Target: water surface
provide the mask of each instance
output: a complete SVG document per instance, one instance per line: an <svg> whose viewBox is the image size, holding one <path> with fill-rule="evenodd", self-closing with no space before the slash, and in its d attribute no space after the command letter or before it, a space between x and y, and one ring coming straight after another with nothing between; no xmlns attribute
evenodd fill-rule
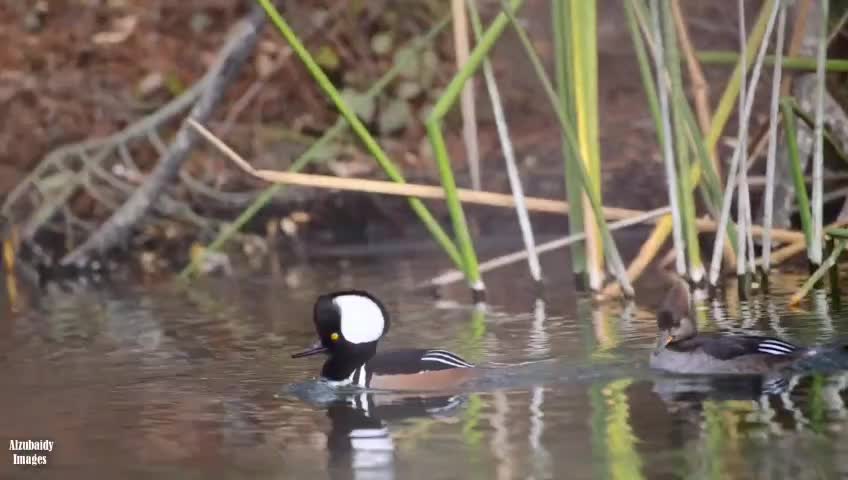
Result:
<svg viewBox="0 0 848 480"><path fill-rule="evenodd" d="M11 466L11 451L0 462L0 474L24 478L30 474L66 478L377 478L381 479L524 478L834 478L848 473L845 396L848 375L838 372L793 378L786 394L763 394L757 381L686 381L651 372L646 361L655 339L654 310L666 288L663 277L651 276L637 284L639 299L630 307L614 302L598 306L574 295L564 256L545 257L548 286L541 294L529 283L524 265L486 276L490 303L483 309L471 307L463 286L446 289L440 299L414 288L446 265L441 257L421 255L318 262L312 266L284 268L281 273L200 280L189 289L156 282L118 281L90 286L53 287L39 295L24 287L17 305L5 304L0 330L0 429L3 439L50 439L56 443L46 468ZM397 399L383 395L323 396L309 389L320 367L320 359L291 360L289 355L312 342L311 306L316 295L334 288L368 288L385 300L393 316L392 328L381 349L425 345L453 350L470 360L500 369L476 388L434 399ZM834 341L846 332L846 315L823 290L793 311L784 304L799 278L785 275L772 279L773 294L740 302L731 283L705 310L704 327L772 334L807 344Z"/></svg>

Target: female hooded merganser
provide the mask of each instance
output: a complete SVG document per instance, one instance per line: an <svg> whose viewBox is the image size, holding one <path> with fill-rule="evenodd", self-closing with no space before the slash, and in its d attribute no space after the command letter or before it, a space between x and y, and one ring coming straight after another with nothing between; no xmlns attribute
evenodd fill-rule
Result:
<svg viewBox="0 0 848 480"><path fill-rule="evenodd" d="M761 374L771 372L787 366L806 354L810 350L776 338L748 335L724 335L716 333L698 333L694 308L688 286L679 280L669 293L657 315L657 322L659 329L658 343L650 358L651 367L674 373L689 374Z"/></svg>
<svg viewBox="0 0 848 480"><path fill-rule="evenodd" d="M469 379L473 375L474 366L451 352L437 349L407 349L377 354L377 342L388 332L390 323L387 309L376 297L364 291L348 290L323 295L317 298L314 308L313 319L319 339L313 347L291 356L297 358L323 353L329 356L321 371L321 377L337 385L348 385L363 388L387 390L429 391L450 389Z"/></svg>

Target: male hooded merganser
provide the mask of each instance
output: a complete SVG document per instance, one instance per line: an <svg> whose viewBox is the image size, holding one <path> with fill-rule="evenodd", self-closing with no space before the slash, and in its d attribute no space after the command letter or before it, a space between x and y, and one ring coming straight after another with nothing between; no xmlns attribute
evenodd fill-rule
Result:
<svg viewBox="0 0 848 480"><path fill-rule="evenodd" d="M411 391L429 391L450 389L469 379L473 373L474 366L453 353L438 349L411 349L394 351L377 354L377 342L388 332L390 323L389 315L384 305L375 297L367 292L356 290L346 290L319 296L314 307L313 319L319 339L310 349L291 356L297 358L323 353L329 356L321 371L321 377L337 385L348 385L362 388Z"/></svg>
<svg viewBox="0 0 848 480"><path fill-rule="evenodd" d="M776 338L748 335L724 335L717 333L699 333L696 325L694 305L691 299L688 285L678 280L667 296L657 315L657 322L659 329L658 343L650 358L651 367L675 373L688 374L761 374L771 372L787 366L806 354L810 350Z"/></svg>

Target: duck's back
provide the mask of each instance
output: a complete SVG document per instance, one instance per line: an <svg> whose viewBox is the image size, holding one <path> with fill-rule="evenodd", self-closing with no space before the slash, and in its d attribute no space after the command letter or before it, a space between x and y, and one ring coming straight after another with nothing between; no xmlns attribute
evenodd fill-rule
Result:
<svg viewBox="0 0 848 480"><path fill-rule="evenodd" d="M792 362L805 352L802 348L775 338L755 336L727 336L716 334L702 333L692 338L670 343L664 348L659 349L652 354L650 361L652 367L677 373L692 374L727 374L764 373Z"/></svg>

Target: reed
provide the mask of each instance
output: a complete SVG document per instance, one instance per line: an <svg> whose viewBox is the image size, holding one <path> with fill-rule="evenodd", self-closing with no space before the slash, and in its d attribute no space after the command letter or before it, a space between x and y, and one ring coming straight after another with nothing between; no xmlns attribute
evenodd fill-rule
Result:
<svg viewBox="0 0 848 480"><path fill-rule="evenodd" d="M747 129L753 105L755 89L752 89L751 94L742 91L739 96L739 112L740 138L734 150L728 175L722 206L719 231L723 231L729 219L730 203L736 185L737 177L747 178L746 143ZM756 86L760 73L767 44L766 40L770 35L776 21L778 6L774 1L769 3L770 11L760 13L760 19L765 19L762 35L759 35L757 54L751 78L751 84ZM711 285L716 286L719 277L720 261L724 239L724 235L717 235L714 244L711 261L709 280ZM738 266L749 258L741 253L748 243L753 244L745 232L739 231L737 239ZM739 57L743 63L737 66L740 72L747 72L747 64L749 60L748 48L750 44L750 37L740 36L743 54ZM748 221L750 211L747 215L737 217L737 222ZM740 200L740 204L748 202L745 189ZM738 84L741 88L743 80L740 76ZM753 258L747 262L749 266L753 264ZM756 30L750 35L757 36ZM737 268L737 273L744 270ZM741 213L746 213L743 207ZM744 4L740 3L740 10Z"/></svg>
<svg viewBox="0 0 848 480"><path fill-rule="evenodd" d="M458 69L424 122L440 178L440 187L409 184L311 57L270 0L257 0L305 66L342 115L337 125L340 131L346 122L394 183L389 185L367 184L375 192L409 196L410 206L465 276L473 291L484 291L479 261L462 202L508 204L516 210L531 274L538 281L542 276L528 211L540 208L569 212L574 274L586 278L593 292L603 288L605 261L627 297L633 294L631 283L649 263L669 234L673 233L676 270L698 284L706 275L698 236L707 220L696 218L696 186L709 213L717 220L708 281L716 286L724 255L735 266L744 286L758 262L767 273L776 257L805 243L811 263L824 267L845 244L836 241L827 262L822 263L823 211L824 91L824 72L848 67L826 59L828 0L821 3L823 21L815 60L817 88L813 126L815 140L810 202L798 156L797 119L791 98L779 95L782 68L810 68L810 59L783 56L786 16L785 1L764 0L752 30L746 33L744 0L738 0L740 31L736 66L711 119L702 97L696 115L684 92L681 56L685 55L691 72L698 71L697 60L730 61L722 52L695 52L687 38L681 15L668 0L650 0L650 10L644 0L623 0L642 80L664 162L671 213L660 221L627 271L606 222L611 210L603 207L599 137L597 0L552 0L555 89L525 30L514 17L524 0L503 0L503 9L484 30L472 0L452 1L457 57ZM568 203L539 206L548 200L525 197L498 88L488 55L508 24L515 30L560 124ZM481 190L478 197L457 186L442 127L445 116L460 102L473 189L479 189L479 168L473 154L469 79L482 68L512 191L509 200ZM756 142L755 154L767 145L763 228L753 224L748 175L748 130L760 73L768 57L774 61L768 134ZM778 123L784 121L793 180L804 233L780 234L772 228ZM734 109L738 117L738 137L723 186L715 161L718 143ZM447 235L420 199L444 197L455 239ZM284 173L253 170L252 174L275 181L308 182L302 177L283 177ZM470 52L467 40L465 8L470 12L476 42ZM763 236L763 257L755 262L754 235ZM765 54L776 25L777 37L774 55ZM281 187L275 185L262 196L263 203ZM736 195L736 223L731 221L730 208ZM772 255L773 241L788 242ZM333 180L312 178L307 181L337 185ZM295 162L293 171L306 163ZM253 215L261 206L244 213Z"/></svg>
<svg viewBox="0 0 848 480"><path fill-rule="evenodd" d="M657 92L654 84L644 40L640 34L640 29L651 39L651 33L658 30L645 24L648 15L641 0L625 0L624 4L627 21L637 58L643 85L657 134L661 150L665 152L664 137L664 129ZM702 182L697 183L703 200L713 217L718 218L722 196L720 180L713 161L704 143L704 139L692 109L687 102L680 102L685 122L683 128L690 147L695 153L698 164L691 168L697 172L689 172L690 178L696 178L698 168L705 174ZM731 245L735 245L735 226L730 222L727 233L731 240ZM651 56L657 61L657 52L653 48ZM675 198L671 199L674 205L677 191L674 188ZM732 246L728 252L732 256ZM654 44L659 43L654 39ZM659 61L663 62L660 55Z"/></svg>
<svg viewBox="0 0 848 480"><path fill-rule="evenodd" d="M831 289L831 297L835 308L837 309L840 307L841 299L840 278L839 280L840 273L838 268L834 268L830 267L828 271L829 275L829 281ZM837 247L837 241L833 235L827 235L826 240L827 238L827 251L832 254ZM842 252L836 254L834 262L837 266Z"/></svg>
<svg viewBox="0 0 848 480"><path fill-rule="evenodd" d="M770 14L774 9L778 0L766 0L761 6L756 22L746 42L744 62L738 61L734 70L716 109L711 128L707 135L707 144L711 150L715 149L722 132L733 109L733 104L738 95L740 82L743 76L747 74L747 66L752 64L753 58L761 44L767 37L765 33L769 23Z"/></svg>
<svg viewBox="0 0 848 480"><path fill-rule="evenodd" d="M686 269L682 211L680 207L680 192L678 175L674 155L674 137L671 125L669 98L668 76L666 66L667 57L665 53L668 40L663 37L659 8L657 0L651 0L651 7L654 35L654 58L659 95L658 131L665 169L668 192L673 218L673 239L677 273L682 277L686 275ZM664 10L670 7L664 3Z"/></svg>
<svg viewBox="0 0 848 480"><path fill-rule="evenodd" d="M588 180L592 183L591 188L597 192L599 202L601 197L601 172L598 127L597 57L597 9L596 0L569 0L570 11L568 29L571 33L571 53L570 58L573 63L571 70L577 135L580 158L589 176ZM602 240L597 227L593 211L586 203L584 198L584 229L587 234L587 264L590 286L594 291L600 291L604 280Z"/></svg>
<svg viewBox="0 0 848 480"><path fill-rule="evenodd" d="M512 26L518 35L524 49L530 59L537 77L540 81L557 116L561 129L577 158L565 157L571 163L573 171L577 174L585 197L589 202L595 224L600 231L602 244L602 253L608 256L611 269L626 296L632 297L634 292L626 274L623 262L603 215L603 206L600 199L599 186L600 178L599 174L594 181L586 169L586 161L581 159L583 152L578 146L579 142L575 127L569 120L561 106L558 96L554 89L542 63L525 30L517 21L512 13L504 10ZM587 240L592 232L586 229Z"/></svg>
<svg viewBox="0 0 848 480"><path fill-rule="evenodd" d="M738 63L725 89L715 113L711 127L705 138L704 143L710 156L714 152L721 134L733 108L733 103L738 94L740 80L743 73L742 66ZM672 215L668 215L657 223L647 240L643 244L638 254L627 269L628 280L635 280L652 261L672 229ZM761 7L757 20L747 43L747 58L755 54L755 47L759 46L763 39L771 10L777 0L766 0ZM702 172L700 163L693 166L691 170L691 185L699 185ZM611 284L604 290L603 295L608 296L617 295L619 285ZM732 229L725 220L721 231L730 236ZM633 5L638 7L640 2L634 2ZM642 26L648 22L641 21Z"/></svg>
<svg viewBox="0 0 848 480"><path fill-rule="evenodd" d="M184 279L195 274L209 253L220 250L227 241L240 230L263 208L277 195L285 189L285 184L276 183L266 188L260 194L235 220L227 225L206 248L202 249L202 253L193 257L191 262L180 272L180 278ZM289 172L299 172L312 162L318 159L323 148L347 130L348 124L344 116L340 116L331 128L325 131L323 135L298 156L289 168ZM378 79L364 94L364 98L373 99L382 93L385 89L408 65L414 59L413 55L405 55ZM431 44L436 37L448 24L448 18L444 18L431 28L423 35L410 42L410 47L413 51L417 51L427 45ZM458 259L458 251L454 248L455 254Z"/></svg>
<svg viewBox="0 0 848 480"><path fill-rule="evenodd" d="M817 58L811 58L792 56L780 56L776 54L766 56L764 60L765 64L769 65L773 65L779 61L782 69L805 71L816 71L818 67ZM701 50L696 52L696 56L700 61L710 64L733 64L738 62L739 53L730 51L715 51ZM844 59L830 59L825 62L825 70L830 73L841 73L848 72L848 60Z"/></svg>
<svg viewBox="0 0 848 480"><path fill-rule="evenodd" d="M763 204L764 208L763 225L768 233L763 237L762 248L762 268L765 276L767 277L771 267L771 261L772 239L770 233L773 221L775 174L775 161L777 152L780 99L780 87L782 74L784 39L785 41L786 4L782 2L779 7L776 42L774 46L775 58L772 76L772 89L770 102L769 119L768 147L766 165L766 185Z"/></svg>
<svg viewBox="0 0 848 480"><path fill-rule="evenodd" d="M748 297L750 282L747 259L753 256L754 252L748 250L747 233L748 218L747 211L749 200L747 188L747 155L748 145L747 132L748 118L745 110L748 89L747 75L742 75L740 82L740 87L738 99L738 134L736 151L739 155L738 162L738 171L732 168L728 175L738 175L737 206L737 223L739 230L739 234L737 238L737 249L738 257L736 267L740 295L743 299ZM742 71L747 72L746 43L747 38L746 29L744 4L745 0L737 0L739 23L740 60L742 64ZM767 36L763 41L763 45L767 45ZM713 253L718 255L718 249Z"/></svg>
<svg viewBox="0 0 848 480"><path fill-rule="evenodd" d="M507 25L508 19L506 12L501 12L483 34L464 65L453 78L433 108L426 122L426 129L435 155L440 176L446 195L446 201L465 267L472 290L482 291L484 286L480 277L477 257L462 207L458 199L456 183L453 176L449 157L441 128L441 121L456 101L462 90L463 86L478 68ZM506 10L512 12L519 10L524 0L511 0Z"/></svg>
<svg viewBox="0 0 848 480"><path fill-rule="evenodd" d="M810 247L813 233L811 211L804 175L801 165L800 156L797 141L797 134L796 119L793 104L793 98L784 96L781 100L781 109L787 144L788 154L793 180L796 199L803 232L805 236L805 243L808 254L808 259L810 256Z"/></svg>
<svg viewBox="0 0 848 480"><path fill-rule="evenodd" d="M463 137L471 181L472 188L476 190L481 189L481 182L480 159L474 86L473 82L467 82L462 89L460 106L463 126ZM462 69L467 61L469 54L469 41L468 22L464 0L451 0L452 22L456 63L458 70Z"/></svg>
<svg viewBox="0 0 848 480"><path fill-rule="evenodd" d="M846 242L845 238L840 238L835 241L835 245L830 254L818 267L814 273L809 277L798 291L793 294L789 301L789 305L797 305L822 278L830 269L836 265L837 260L844 250Z"/></svg>
<svg viewBox="0 0 848 480"><path fill-rule="evenodd" d="M399 169L388 157L350 106L346 104L338 91L270 0L257 0L278 30L288 43L321 88L329 97L367 149L390 178L397 183L406 183ZM468 245L461 245L462 256L456 246L424 204L415 197L408 200L410 206L437 242L445 251L454 263L465 271L472 289L480 288L479 277L473 268L475 262L470 262L466 256ZM448 204L452 211L456 208L456 202L448 198Z"/></svg>
<svg viewBox="0 0 848 480"><path fill-rule="evenodd" d="M813 163L812 180L812 201L813 215L812 236L810 240L810 261L817 266L821 264L822 260L823 199L823 181L824 117L825 71L824 67L826 58L828 38L829 0L821 0L820 5L821 10L820 15L821 20L817 48L817 58L816 81L817 85L816 98Z"/></svg>
<svg viewBox="0 0 848 480"><path fill-rule="evenodd" d="M483 72L494 114L497 130L503 153L512 194L515 201L515 208L527 255L528 265L532 278L537 282L542 281L542 272L536 249L535 240L527 209L523 188L520 178L513 148L498 87L490 61L484 59L483 66ZM482 27L478 12L473 1L468 3L472 19L472 26L478 42L482 34Z"/></svg>
<svg viewBox="0 0 848 480"><path fill-rule="evenodd" d="M699 239L695 225L695 215L693 187L690 183L690 176L689 144L686 137L685 112L687 102L683 86L675 24L673 17L672 8L669 2L663 2L662 15L662 24L665 36L665 49L669 74L671 82L672 117L675 126L674 133L674 139L676 150L679 177L677 181L680 206L678 214L683 231L689 263L688 277L696 284L703 280L705 273L700 253Z"/></svg>
<svg viewBox="0 0 848 480"><path fill-rule="evenodd" d="M559 107L568 117L570 122L574 124L574 94L571 85L572 72L574 63L568 26L571 25L569 0L553 0L551 4L552 12L554 43L554 63ZM563 133L561 140L567 198L570 205L582 205L582 186L579 180L579 174L575 171L573 161L579 155ZM586 254L586 242L582 240L575 243L571 248L572 269L580 284L588 284L585 278L587 265ZM584 233L584 217L582 209L575 209L568 217L570 234L578 235Z"/></svg>

